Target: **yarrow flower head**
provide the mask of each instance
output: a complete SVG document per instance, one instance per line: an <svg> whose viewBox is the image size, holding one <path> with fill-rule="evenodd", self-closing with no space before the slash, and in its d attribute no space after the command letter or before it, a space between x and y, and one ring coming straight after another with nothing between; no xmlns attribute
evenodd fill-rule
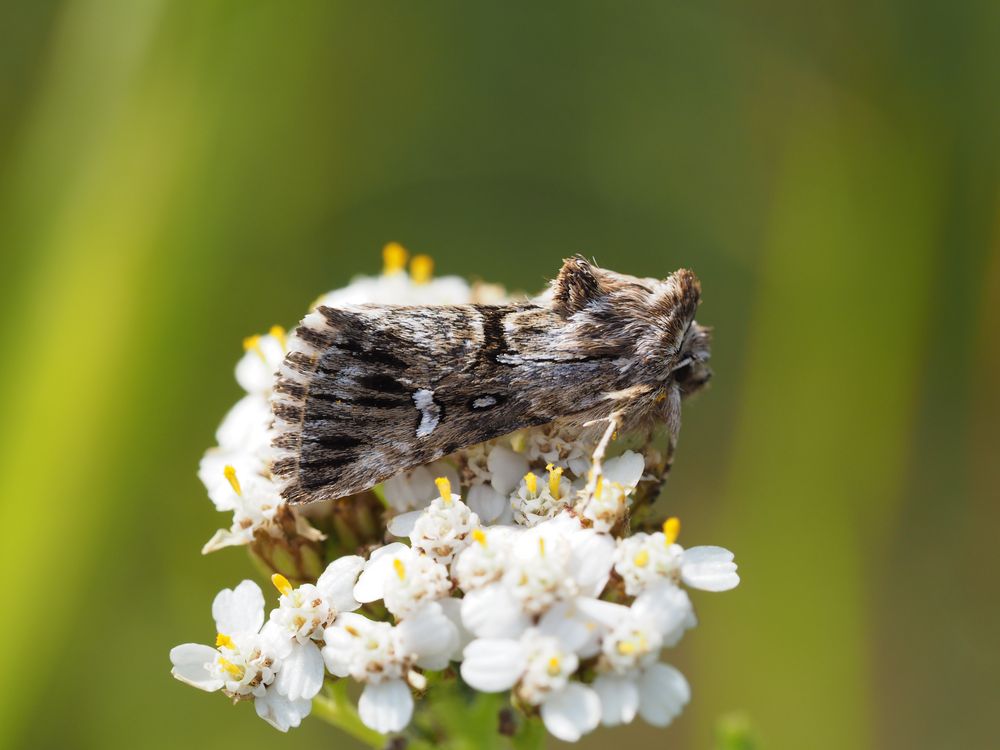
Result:
<svg viewBox="0 0 1000 750"><path fill-rule="evenodd" d="M374 745L378 734L408 733L411 724L455 727L434 714L467 703L494 707L467 711L471 745L498 726L493 694L505 694L516 713L505 731L521 733L524 723L539 722L556 738L572 742L599 726L626 724L639 717L656 726L669 725L691 698L687 679L664 659L697 622L689 590L725 591L739 584L732 552L717 546L682 547L678 519L655 519L653 505L672 455L654 430L627 433L618 448L616 420L583 425L554 422L475 445L394 476L372 491L315 505L286 505L274 477L276 423L271 411L276 375L286 354L306 350L298 337L277 326L246 339L235 375L243 394L226 416L198 470L211 502L233 520L205 545L205 552L247 544L257 563L268 570L273 607L266 618L262 588L248 580L219 593L211 607L216 627L214 645L184 644L170 651L174 677L199 689L221 692L234 702L252 701L259 715L282 732L297 726L311 712ZM321 295L315 305L492 303L506 300L503 289L434 275L432 260L391 243L384 248L382 275L356 278L348 286ZM422 419L434 419L434 403L416 403ZM356 706L344 688L349 681L361 685Z"/></svg>

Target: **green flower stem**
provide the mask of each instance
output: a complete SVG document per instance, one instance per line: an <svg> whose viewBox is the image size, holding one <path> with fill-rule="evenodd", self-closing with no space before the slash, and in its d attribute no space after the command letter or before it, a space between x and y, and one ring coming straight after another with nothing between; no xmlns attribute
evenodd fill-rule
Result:
<svg viewBox="0 0 1000 750"><path fill-rule="evenodd" d="M331 682L327 683L323 691L313 699L312 716L315 716L340 729L352 737L373 748L383 749L387 743L387 737L367 727L361 720L355 708L346 693L346 683L342 681Z"/></svg>

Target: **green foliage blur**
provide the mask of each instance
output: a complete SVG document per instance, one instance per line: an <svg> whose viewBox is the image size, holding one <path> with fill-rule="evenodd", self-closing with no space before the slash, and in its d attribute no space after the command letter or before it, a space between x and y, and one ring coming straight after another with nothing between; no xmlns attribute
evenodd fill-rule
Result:
<svg viewBox="0 0 1000 750"><path fill-rule="evenodd" d="M682 543L719 543L736 551L744 582L734 593L694 597L701 623L675 653L695 693L688 711L666 732L643 726L594 734L581 747L704 748L728 741L719 717L740 716L733 740L766 750L996 747L1000 619L997 555L1000 378L1000 3L915 0L722 2L354 3L313 0L13 0L0 6L0 387L6 399L0 445L3 686L0 690L0 748L351 747L318 720L284 737L252 714L171 680L167 653L174 643L212 639L211 599L253 571L241 549L200 557L200 545L227 519L214 511L194 473L237 389L231 373L244 335L295 322L315 295L379 267L379 248L390 239L434 256L439 270L537 291L567 255L580 251L617 270L660 277L684 265L700 274L705 292L700 321L716 327L713 388L687 407L678 461L662 502L683 520Z"/></svg>

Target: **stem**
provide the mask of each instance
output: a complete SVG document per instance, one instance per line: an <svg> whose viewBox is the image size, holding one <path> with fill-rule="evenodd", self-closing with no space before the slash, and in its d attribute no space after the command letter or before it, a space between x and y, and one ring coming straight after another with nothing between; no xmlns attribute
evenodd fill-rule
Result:
<svg viewBox="0 0 1000 750"><path fill-rule="evenodd" d="M367 727L361 720L356 710L349 699L346 692L346 685L342 680L327 684L324 690L313 699L312 715L317 717L340 729L352 737L364 743L370 747L380 749L385 747L387 740L385 736Z"/></svg>

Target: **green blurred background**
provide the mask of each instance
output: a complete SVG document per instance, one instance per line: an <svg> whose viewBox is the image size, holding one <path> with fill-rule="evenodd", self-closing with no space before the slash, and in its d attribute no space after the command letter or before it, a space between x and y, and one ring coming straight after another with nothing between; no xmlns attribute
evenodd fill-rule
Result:
<svg viewBox="0 0 1000 750"><path fill-rule="evenodd" d="M0 712L0 746L30 748L349 747L318 720L283 737L241 707L185 687L169 677L168 647L211 638L210 599L251 570L241 549L200 557L200 545L222 524L193 473L218 421L239 393L231 374L243 335L294 322L317 294L379 267L380 245L394 239L436 258L439 270L535 290L574 251L638 275L664 275L682 265L697 270L706 291L700 320L716 327L714 387L689 407L668 503L684 521L683 542L724 544L737 552L744 583L733 594L696 596L701 623L676 652L695 694L687 713L664 733L644 726L592 735L584 746L711 748L720 716L743 714L766 748L995 748L1000 688L1000 587L997 582L1000 374L1000 9L996 2L705 2L393 3L101 0L22 0L0 8L0 383L7 403L0 435L4 674Z"/></svg>

